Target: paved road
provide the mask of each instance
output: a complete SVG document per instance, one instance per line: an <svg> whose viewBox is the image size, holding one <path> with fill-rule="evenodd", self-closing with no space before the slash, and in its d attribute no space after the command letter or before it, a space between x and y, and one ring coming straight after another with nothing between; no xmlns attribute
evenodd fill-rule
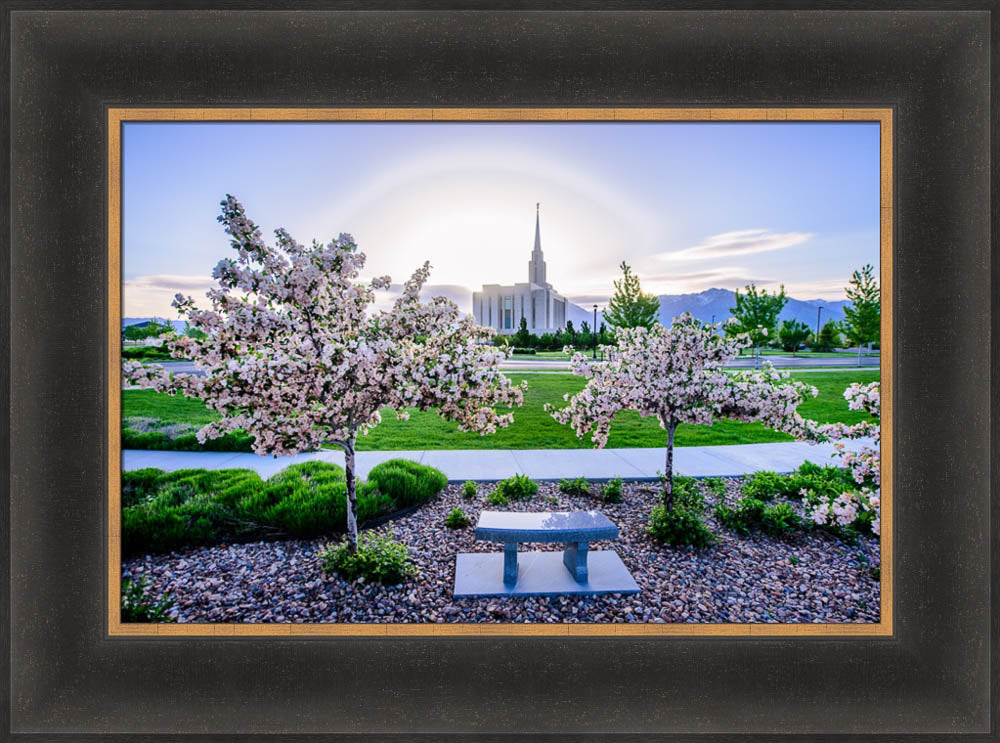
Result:
<svg viewBox="0 0 1000 743"><path fill-rule="evenodd" d="M453 482L498 480L519 473L540 480L577 477L600 480L622 477L626 479L657 479L664 466L665 448L632 448L627 449L459 450L395 451L357 452L358 475L363 478L378 463L395 458L405 458L438 468ZM674 449L675 473L694 477L733 476L763 470L791 472L807 460L822 465L834 463L832 445L790 442L721 446L679 447ZM264 477L269 477L293 463L312 460L329 461L343 466L343 453L337 449L281 458L261 457L251 453L124 450L123 455L123 470L154 467L168 471L189 468L223 469L232 468L254 469ZM870 440L846 442L853 449Z"/></svg>
<svg viewBox="0 0 1000 743"><path fill-rule="evenodd" d="M848 370L858 368L856 357L848 358L821 358L778 356L766 357L775 366L780 368L820 370ZM534 361L518 359L509 359L501 363L501 368L508 371L543 371L556 373L569 371L569 361L554 360L550 361ZM172 372L199 373L192 361L168 361L161 364ZM754 368L753 359L745 358L733 361L727 368ZM880 360L878 356L863 359L862 367L868 369L880 369Z"/></svg>

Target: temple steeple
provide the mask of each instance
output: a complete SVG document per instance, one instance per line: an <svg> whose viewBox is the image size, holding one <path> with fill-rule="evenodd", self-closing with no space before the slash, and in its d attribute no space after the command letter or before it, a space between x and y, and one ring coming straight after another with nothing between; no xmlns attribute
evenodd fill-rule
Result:
<svg viewBox="0 0 1000 743"><path fill-rule="evenodd" d="M540 233L540 203L536 203L536 226L534 246L529 263L529 283L546 286L546 266L541 248Z"/></svg>

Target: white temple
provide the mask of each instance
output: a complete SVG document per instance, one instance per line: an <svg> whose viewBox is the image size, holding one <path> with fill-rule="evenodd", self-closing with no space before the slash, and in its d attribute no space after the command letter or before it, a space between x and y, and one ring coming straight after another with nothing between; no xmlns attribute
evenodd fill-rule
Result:
<svg viewBox="0 0 1000 743"><path fill-rule="evenodd" d="M478 325L496 328L499 334L509 335L518 331L522 317L526 318L528 330L536 335L559 332L566 328L566 298L555 292L546 280L546 264L544 260L540 241L539 204L536 204L536 225L534 246L528 266L528 281L507 286L496 284L484 284L481 291L473 293L473 314Z"/></svg>

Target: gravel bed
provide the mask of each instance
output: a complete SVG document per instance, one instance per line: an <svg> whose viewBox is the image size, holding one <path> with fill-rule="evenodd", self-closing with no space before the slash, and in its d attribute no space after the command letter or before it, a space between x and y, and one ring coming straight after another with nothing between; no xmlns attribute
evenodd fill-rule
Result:
<svg viewBox="0 0 1000 743"><path fill-rule="evenodd" d="M561 494L556 483L542 483L533 500L513 503L505 510L531 511L599 509L620 527L621 537L613 542L593 542L592 549L616 549L642 590L638 595L453 599L455 555L460 552L497 552L502 545L474 541L474 526L481 510L497 510L484 502L493 485L481 484L475 500L463 499L460 485L451 485L417 511L376 528L406 543L422 574L401 585L388 587L325 574L316 553L328 540L286 540L215 546L174 553L134 557L123 564L123 576L149 578L151 596L166 592L176 601L171 613L179 622L491 622L572 623L576 622L813 623L878 622L880 616L879 541L865 536L852 545L819 530L779 537L734 535L710 517L715 496L708 494L708 525L719 538L717 545L703 550L657 545L644 532L650 510L657 502L656 483L625 483L622 504L602 504L596 498ZM455 530L444 527L444 516L458 505L470 517L471 527ZM726 479L727 501L738 501L742 477ZM534 544L522 550L561 550L562 544Z"/></svg>

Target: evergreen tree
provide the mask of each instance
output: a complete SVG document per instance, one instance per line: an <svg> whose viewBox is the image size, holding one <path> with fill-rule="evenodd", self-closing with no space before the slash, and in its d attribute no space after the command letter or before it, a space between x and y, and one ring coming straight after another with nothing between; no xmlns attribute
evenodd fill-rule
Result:
<svg viewBox="0 0 1000 743"><path fill-rule="evenodd" d="M838 324L834 321L828 321L821 328L818 338L816 338L813 349L815 351L827 352L831 351L841 343Z"/></svg>
<svg viewBox="0 0 1000 743"><path fill-rule="evenodd" d="M761 344L774 337L778 316L787 302L787 297L782 284L779 291L769 295L766 289L758 290L753 283L745 287L746 293L742 294L736 289L735 296L736 306L730 309L730 313L737 321L726 326L726 333L730 336L745 332L750 338L756 349L757 364L759 361L759 349Z"/></svg>
<svg viewBox="0 0 1000 743"><path fill-rule="evenodd" d="M519 330L513 335L512 340L514 347L525 348L532 347L532 340L534 336L528 330L526 318L522 316L520 320Z"/></svg>
<svg viewBox="0 0 1000 743"><path fill-rule="evenodd" d="M804 344L810 335L810 329L806 324L796 320L787 320L782 322L778 330L778 336L782 349L786 351L795 352Z"/></svg>
<svg viewBox="0 0 1000 743"><path fill-rule="evenodd" d="M631 270L627 263L623 261L620 267L623 272L623 278L614 281L615 292L603 314L608 324L616 328L644 327L648 329L656 323L660 305L656 296L642 292L639 279Z"/></svg>
<svg viewBox="0 0 1000 743"><path fill-rule="evenodd" d="M848 287L845 291L850 304L844 307L845 318L843 324L843 330L849 341L858 346L858 363L861 363L862 346L880 339L880 287L873 274L873 265L867 264L859 271L854 271Z"/></svg>

